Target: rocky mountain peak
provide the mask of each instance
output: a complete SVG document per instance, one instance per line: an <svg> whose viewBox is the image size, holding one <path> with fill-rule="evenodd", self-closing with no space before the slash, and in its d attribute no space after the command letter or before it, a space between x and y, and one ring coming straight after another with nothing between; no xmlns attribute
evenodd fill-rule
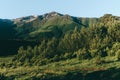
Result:
<svg viewBox="0 0 120 80"><path fill-rule="evenodd" d="M62 16L62 14L55 12L49 12L51 13L47 13L42 16L46 19L47 19L57 16Z"/></svg>

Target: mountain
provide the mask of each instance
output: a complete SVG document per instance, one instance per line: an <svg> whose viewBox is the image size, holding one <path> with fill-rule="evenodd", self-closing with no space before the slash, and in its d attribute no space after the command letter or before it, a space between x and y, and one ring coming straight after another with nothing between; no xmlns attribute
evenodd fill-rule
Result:
<svg viewBox="0 0 120 80"><path fill-rule="evenodd" d="M5 34L4 35L0 35L1 39L18 39L27 40L32 39L37 40L46 39L54 37L61 37L66 33L71 32L76 27L80 28L82 27L86 27L90 24L88 23L93 23L97 21L97 18L92 18L94 19L88 18L84 18L74 17L66 14L66 15L61 14L56 12L50 12L52 13L47 13L43 15L39 15L23 17L11 20L2 20L1 18L0 23L1 23L0 26L1 29L0 30L2 30L1 34ZM5 30L4 32L4 27L5 29ZM5 26L7 27L6 29ZM6 33L7 32L9 33Z"/></svg>
<svg viewBox="0 0 120 80"><path fill-rule="evenodd" d="M56 12L50 12L52 13L43 14L45 15L35 16L31 16L15 19L13 20L14 22L17 26L16 30L17 32L16 36L18 37L16 38L25 39L39 39L43 38L42 39L54 37L59 37L63 35L67 32L74 29L76 26L79 27L82 25L79 21L79 19L75 18L74 18L71 16L67 15L63 15ZM73 20L76 19L76 21ZM46 36L43 36L44 35Z"/></svg>
<svg viewBox="0 0 120 80"><path fill-rule="evenodd" d="M8 54L16 54L19 47L24 45L26 48L28 45L33 46L37 45L40 42L44 40L48 40L53 38L54 37L58 39L63 38L65 34L70 33L72 33L75 28L79 29L79 31L82 27L86 27L84 28L91 26L101 23L107 24L106 27L112 21L119 21L120 18L116 16L114 16L110 14L106 14L103 16L99 18L89 18L77 17L71 16L67 14L62 14L55 12L52 12L41 15L36 15L23 17L10 20L8 19L0 19L0 44L1 51L0 49L0 54L4 54L5 55ZM5 54L3 53L7 53Z"/></svg>
<svg viewBox="0 0 120 80"><path fill-rule="evenodd" d="M6 19L0 19L0 79L3 80L99 80L97 79L106 80L119 80L120 78L120 72L119 74L120 68L120 17L116 16L114 16L111 14L106 14L103 16L99 18L90 18L76 17L65 14L66 15L55 12L50 12L52 13L47 13L43 15L33 16L28 16L10 20Z"/></svg>

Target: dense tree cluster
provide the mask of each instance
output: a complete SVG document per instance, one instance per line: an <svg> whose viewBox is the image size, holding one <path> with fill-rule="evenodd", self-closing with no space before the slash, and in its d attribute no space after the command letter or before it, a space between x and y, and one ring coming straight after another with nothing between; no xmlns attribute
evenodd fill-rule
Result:
<svg viewBox="0 0 120 80"><path fill-rule="evenodd" d="M15 56L13 60L17 62L19 62L20 65L24 64L35 65L42 65L52 61L57 61L66 59L77 58L81 60L86 59L90 59L96 57L115 56L118 61L120 58L120 25L119 18L111 15L110 14L106 14L106 15L100 18L97 23L91 24L87 27L81 27L80 30L77 26L71 33L67 33L62 37L58 38L54 37L51 39L44 40L40 42L40 44L32 48L33 47L28 46L27 49L24 49L24 47L20 47L18 51L18 55Z"/></svg>

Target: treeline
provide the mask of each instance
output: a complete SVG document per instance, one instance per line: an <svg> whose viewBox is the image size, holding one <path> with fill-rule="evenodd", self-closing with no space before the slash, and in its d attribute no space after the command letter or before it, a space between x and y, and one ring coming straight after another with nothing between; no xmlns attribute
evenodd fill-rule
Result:
<svg viewBox="0 0 120 80"><path fill-rule="evenodd" d="M17 65L42 65L46 64L50 62L62 60L74 58L78 58L80 60L86 59L90 59L96 57L114 56L115 56L118 61L120 58L120 24L119 19L118 17L107 14L99 19L99 22L92 24L88 27L83 27L80 29L79 30L76 26L75 29L71 32L73 33L67 33L61 38L57 38L53 37L52 39L44 40L37 46L36 46L33 48L29 46L25 50L24 47L20 47L18 51L18 54L14 57L13 61L15 61Z"/></svg>

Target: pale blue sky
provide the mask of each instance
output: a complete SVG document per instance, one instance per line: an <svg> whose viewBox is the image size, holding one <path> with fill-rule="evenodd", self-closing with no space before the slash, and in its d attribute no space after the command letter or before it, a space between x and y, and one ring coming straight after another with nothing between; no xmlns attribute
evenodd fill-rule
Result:
<svg viewBox="0 0 120 80"><path fill-rule="evenodd" d="M35 15L42 15L42 14L54 11L64 14L68 14L73 16L86 17L99 17L103 15L103 14L110 13L114 15L115 15L119 16L120 14L120 0L0 0L0 18L7 18L11 19L20 17L24 16Z"/></svg>

